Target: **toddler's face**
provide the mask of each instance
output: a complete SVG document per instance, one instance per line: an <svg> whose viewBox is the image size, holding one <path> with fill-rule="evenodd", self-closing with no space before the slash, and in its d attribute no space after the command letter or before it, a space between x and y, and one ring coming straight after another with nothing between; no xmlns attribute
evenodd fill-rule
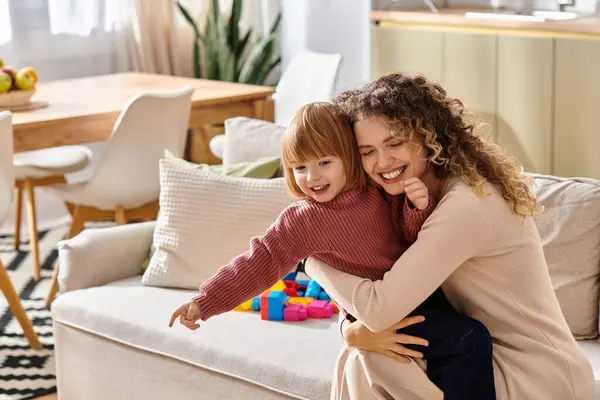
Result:
<svg viewBox="0 0 600 400"><path fill-rule="evenodd" d="M320 158L309 159L302 163L297 163L292 165L293 172L295 181L304 194L319 202L328 202L344 191L347 179L344 166L342 161L339 157L331 156Z"/></svg>

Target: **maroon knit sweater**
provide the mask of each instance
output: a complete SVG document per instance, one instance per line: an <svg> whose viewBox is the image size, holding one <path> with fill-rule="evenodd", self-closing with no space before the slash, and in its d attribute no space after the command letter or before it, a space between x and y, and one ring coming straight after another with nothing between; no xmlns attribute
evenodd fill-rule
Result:
<svg viewBox="0 0 600 400"><path fill-rule="evenodd" d="M380 280L415 239L422 225L436 205L431 195L428 208L424 210L413 209L403 196L386 196L373 187L366 190L354 189L341 194L326 203L320 203L310 198L296 202L284 210L263 236L253 238L250 243L250 250L234 258L230 264L219 269L215 275L201 284L199 288L200 294L192 299L199 305L202 320L232 310L243 302L260 294L295 269L298 263L309 256L322 260L331 266L348 273L373 280Z"/></svg>

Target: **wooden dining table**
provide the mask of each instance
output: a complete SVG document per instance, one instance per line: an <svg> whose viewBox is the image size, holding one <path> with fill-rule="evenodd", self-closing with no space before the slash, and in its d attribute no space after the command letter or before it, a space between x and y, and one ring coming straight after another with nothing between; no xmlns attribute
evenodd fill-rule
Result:
<svg viewBox="0 0 600 400"><path fill-rule="evenodd" d="M202 151L207 153L205 158L211 157L208 153L208 143L210 137L220 132L219 128L228 117L244 116L269 121L274 120L274 104L270 96L275 92L273 87L262 86L144 73L131 72L38 83L31 102L39 104L48 103L47 107L13 113L14 143L15 153L64 145L81 144L105 141L110 137L114 124L123 108L132 97L144 91L173 91L189 85L194 88L189 125L190 131L199 135ZM202 161L203 156L196 155L196 161Z"/></svg>

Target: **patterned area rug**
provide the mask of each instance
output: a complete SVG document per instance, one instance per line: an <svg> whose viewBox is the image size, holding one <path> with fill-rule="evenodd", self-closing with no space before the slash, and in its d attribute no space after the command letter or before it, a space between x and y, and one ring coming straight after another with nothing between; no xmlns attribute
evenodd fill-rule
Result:
<svg viewBox="0 0 600 400"><path fill-rule="evenodd" d="M54 265L57 258L56 243L61 240L68 230L67 226L40 232L40 259L42 263L42 277L38 282L33 277L28 242L22 243L18 252L13 249L13 235L0 235L0 258L7 270L13 284L40 340L44 347L35 351L29 347L21 328L9 309L5 298L0 293L0 400L18 400L31 399L41 395L56 392L54 349L51 314L44 306L45 297L47 293Z"/></svg>

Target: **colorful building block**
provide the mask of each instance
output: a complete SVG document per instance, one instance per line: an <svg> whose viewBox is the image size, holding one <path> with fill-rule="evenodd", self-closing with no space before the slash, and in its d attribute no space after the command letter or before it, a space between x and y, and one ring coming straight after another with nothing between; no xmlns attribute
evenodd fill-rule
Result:
<svg viewBox="0 0 600 400"><path fill-rule="evenodd" d="M331 299L329 295L323 290L319 293L318 299L321 300L323 300L329 302L331 301Z"/></svg>
<svg viewBox="0 0 600 400"><path fill-rule="evenodd" d="M313 298L299 297L290 297L289 301L288 299L288 304L301 304L305 306L307 306L314 300Z"/></svg>
<svg viewBox="0 0 600 400"><path fill-rule="evenodd" d="M339 313L339 308L337 304L333 301L330 302L330 303L333 307L333 309L334 313Z"/></svg>
<svg viewBox="0 0 600 400"><path fill-rule="evenodd" d="M333 306L329 303L323 300L314 300L309 304L308 309L308 314L310 318L330 318L333 314Z"/></svg>
<svg viewBox="0 0 600 400"><path fill-rule="evenodd" d="M283 312L283 317L285 321L302 321L308 319L308 311L306 307L301 304L297 303L291 303L293 304L288 304L285 308Z"/></svg>
<svg viewBox="0 0 600 400"><path fill-rule="evenodd" d="M296 279L297 274L294 270L293 272L291 272L283 278L283 281L295 281Z"/></svg>
<svg viewBox="0 0 600 400"><path fill-rule="evenodd" d="M247 301L235 308L236 311L248 311L252 310L252 305L253 299L251 299Z"/></svg>
<svg viewBox="0 0 600 400"><path fill-rule="evenodd" d="M260 296L258 296L252 299L252 310L255 311L260 311Z"/></svg>
<svg viewBox="0 0 600 400"><path fill-rule="evenodd" d="M261 319L264 320L268 320L268 298L271 292L270 290L267 290L260 295L260 311Z"/></svg>
<svg viewBox="0 0 600 400"><path fill-rule="evenodd" d="M276 321L283 321L283 312L289 298L283 291L265 291L261 296L260 305L261 319L265 320Z"/></svg>
<svg viewBox="0 0 600 400"><path fill-rule="evenodd" d="M310 280L308 284L307 288L305 292L305 297L309 297L318 298L320 293L322 289L318 282L314 280Z"/></svg>
<svg viewBox="0 0 600 400"><path fill-rule="evenodd" d="M281 280L279 281L278 281L268 290L275 291L282 291L287 288L286 284Z"/></svg>

